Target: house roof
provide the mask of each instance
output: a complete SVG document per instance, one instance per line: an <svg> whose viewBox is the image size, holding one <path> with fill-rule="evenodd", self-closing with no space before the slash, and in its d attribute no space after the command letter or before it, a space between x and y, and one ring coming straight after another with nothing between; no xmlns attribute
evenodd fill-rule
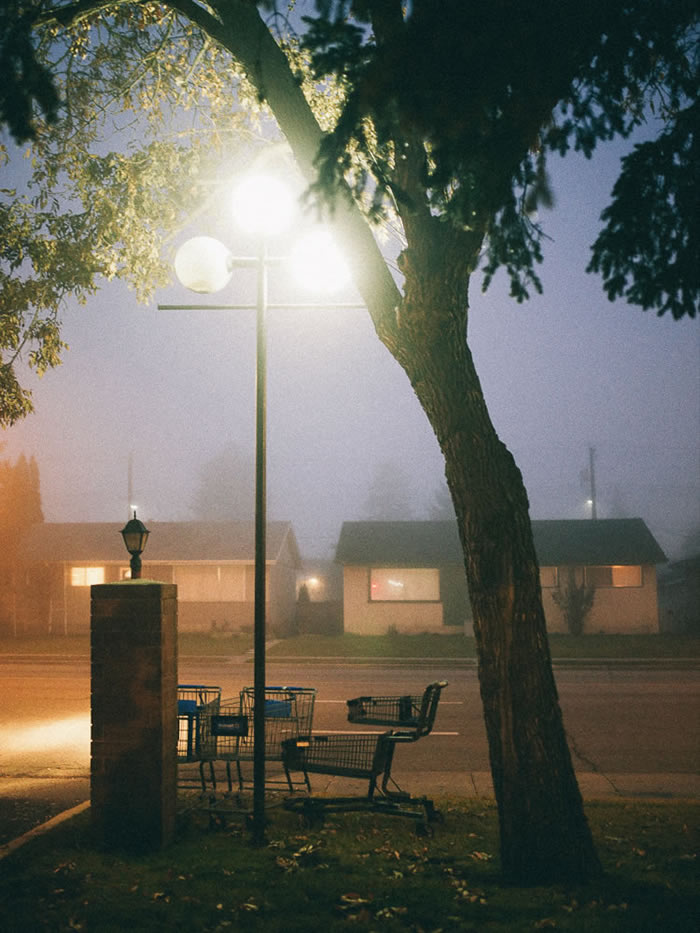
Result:
<svg viewBox="0 0 700 933"><path fill-rule="evenodd" d="M542 566L557 566L570 564L593 565L655 564L667 561L665 555L642 519L626 519L574 520L534 520L532 524L538 560ZM407 521L403 522L345 522L342 527L336 553L336 561L342 564L366 564L435 566L440 564L462 562L463 558L456 523L452 521Z"/></svg>
<svg viewBox="0 0 700 933"><path fill-rule="evenodd" d="M254 561L254 523L226 521L216 522L149 522L150 535L143 556L144 562L197 561ZM24 537L21 547L22 556L27 560L80 562L89 561L102 562L129 561L120 532L122 526L116 523L42 523L31 526ZM281 558L285 545L289 546L294 567L299 567L301 563L298 547L291 524L287 522L269 522L267 526L266 545L266 561L276 561Z"/></svg>

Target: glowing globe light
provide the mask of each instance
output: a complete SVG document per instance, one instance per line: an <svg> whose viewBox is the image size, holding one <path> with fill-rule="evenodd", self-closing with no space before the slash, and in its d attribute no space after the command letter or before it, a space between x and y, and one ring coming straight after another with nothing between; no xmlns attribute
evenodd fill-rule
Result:
<svg viewBox="0 0 700 933"><path fill-rule="evenodd" d="M315 291L328 292L341 288L349 281L349 270L329 230L322 228L316 228L298 240L291 252L289 261L294 276L300 284Z"/></svg>
<svg viewBox="0 0 700 933"><path fill-rule="evenodd" d="M237 224L248 233L265 236L275 236L284 232L290 227L296 208L296 200L289 188L279 179L273 176L261 175L249 175L242 179L234 190L232 198L232 211Z"/></svg>
<svg viewBox="0 0 700 933"><path fill-rule="evenodd" d="M180 246L175 256L174 267L179 281L189 290L199 293L214 293L223 289L230 281L232 274L231 255L228 249L217 239L206 236L198 236L188 240Z"/></svg>

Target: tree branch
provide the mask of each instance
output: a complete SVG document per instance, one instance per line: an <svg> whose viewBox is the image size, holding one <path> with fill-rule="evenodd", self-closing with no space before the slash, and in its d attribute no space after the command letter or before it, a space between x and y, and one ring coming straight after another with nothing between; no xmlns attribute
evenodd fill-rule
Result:
<svg viewBox="0 0 700 933"><path fill-rule="evenodd" d="M240 0L219 0L214 8L221 18L222 27L207 33L223 45L245 69L248 79L269 106L290 146L304 178L311 184L317 179L316 159L323 134L284 53L278 45L253 4ZM356 285L367 306L375 325L378 329L384 317L393 314L401 299L401 295L369 227L346 185L339 191L333 219L335 231L346 251ZM193 5L190 0L174 0L168 5L189 15Z"/></svg>

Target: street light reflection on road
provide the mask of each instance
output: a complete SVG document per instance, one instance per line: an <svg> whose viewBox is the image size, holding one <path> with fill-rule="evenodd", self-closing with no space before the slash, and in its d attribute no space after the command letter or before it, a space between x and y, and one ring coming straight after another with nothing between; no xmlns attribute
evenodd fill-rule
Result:
<svg viewBox="0 0 700 933"><path fill-rule="evenodd" d="M90 715L87 713L61 719L36 721L3 728L3 758L12 755L19 755L28 753L47 752L56 753L59 749L65 754L89 755L90 733Z"/></svg>

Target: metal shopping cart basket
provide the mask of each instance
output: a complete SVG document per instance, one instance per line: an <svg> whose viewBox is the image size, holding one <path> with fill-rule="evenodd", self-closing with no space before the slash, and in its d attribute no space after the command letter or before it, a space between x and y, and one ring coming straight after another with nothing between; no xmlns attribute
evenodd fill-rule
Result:
<svg viewBox="0 0 700 933"><path fill-rule="evenodd" d="M191 762L200 760L201 731L204 718L218 711L221 697L221 688L217 686L182 684L177 687L178 719L178 733L177 756L178 762Z"/></svg>
<svg viewBox="0 0 700 933"><path fill-rule="evenodd" d="M205 761L209 766L209 779L216 790L216 780L213 766L215 761L225 762L229 795L233 792L232 764L236 765L236 781L239 793L244 789L245 781L243 763L253 763L255 740L254 705L254 687L247 687L242 690L238 699L222 701L219 710L213 710L206 720L200 745L202 762L200 769L204 790L206 782L204 769ZM282 740L308 733L312 730L316 689L292 686L266 686L264 695L265 761L282 762ZM285 786L293 792L295 783L285 771ZM310 791L309 778L304 771L303 782ZM274 786L277 782L267 775L266 784Z"/></svg>
<svg viewBox="0 0 700 933"><path fill-rule="evenodd" d="M287 798L285 808L301 813L308 825L323 821L325 813L369 810L386 815L408 817L416 820L417 831L430 832L432 823L442 818L428 797L415 797L402 790L391 776L394 752L398 744L414 743L431 731L441 693L448 683L440 682L428 686L415 703L400 697L362 697L363 705L349 700L349 720L367 722L373 717L382 723L410 720L409 727L392 729L383 733L311 735L285 739L281 744L285 772L298 771L367 780L367 793L363 796L322 797L314 796Z"/></svg>
<svg viewBox="0 0 700 933"><path fill-rule="evenodd" d="M432 730L442 690L448 685L446 681L432 683L426 687L423 693L418 695L386 696L362 696L347 701L348 713L348 721L357 724L392 726L406 730L414 730L422 735L427 735Z"/></svg>

